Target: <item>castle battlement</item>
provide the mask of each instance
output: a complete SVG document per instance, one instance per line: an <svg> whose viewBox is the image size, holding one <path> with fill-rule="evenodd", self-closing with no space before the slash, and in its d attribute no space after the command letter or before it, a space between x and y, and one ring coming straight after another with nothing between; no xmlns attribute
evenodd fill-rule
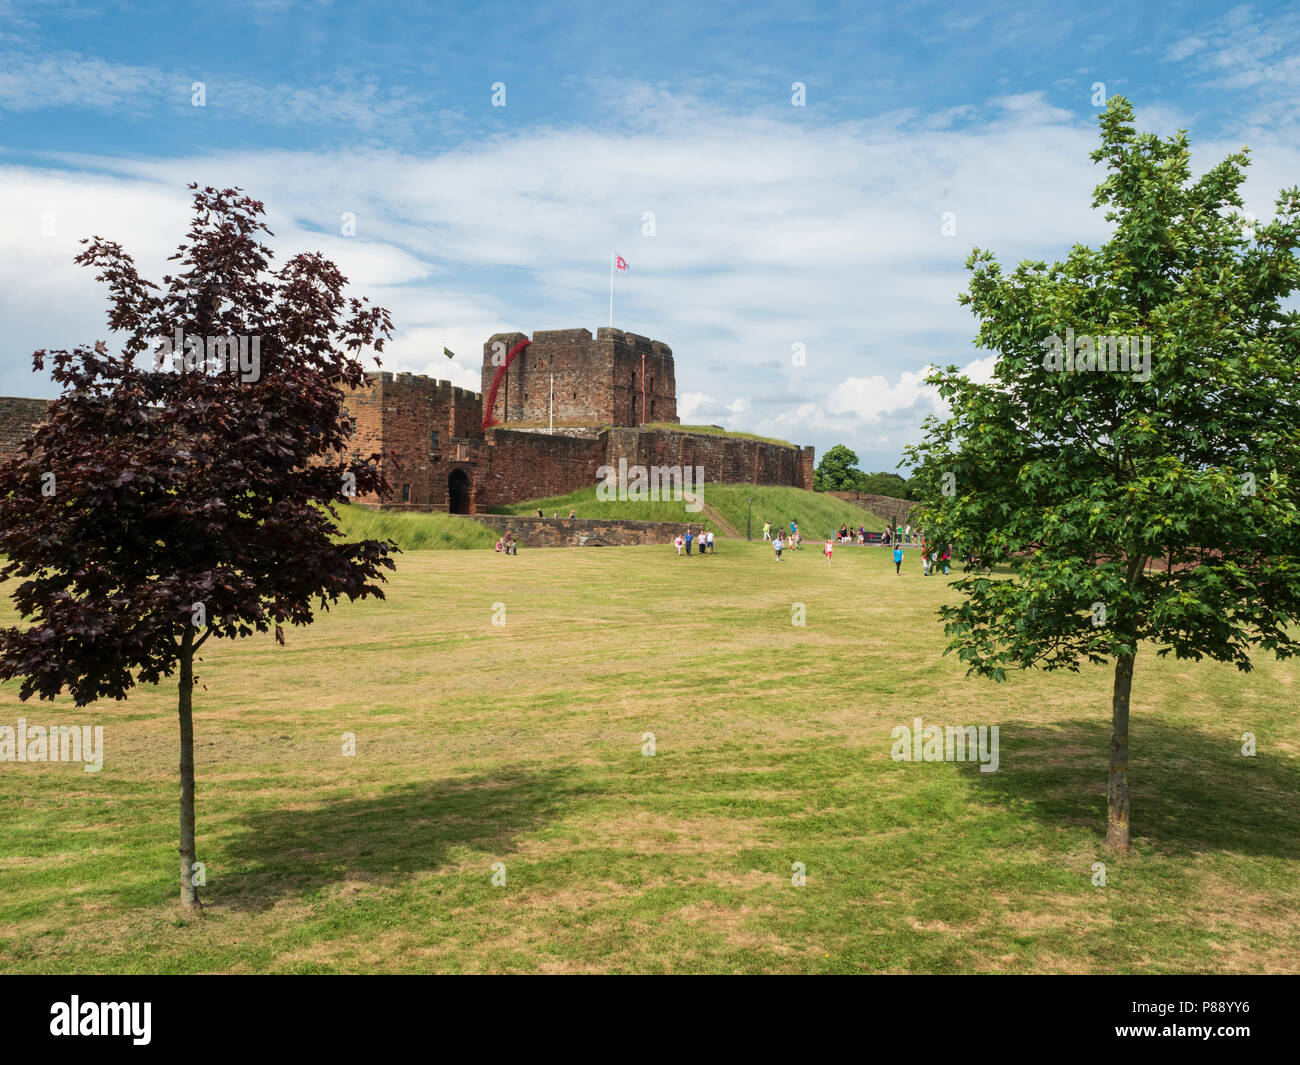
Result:
<svg viewBox="0 0 1300 1065"><path fill-rule="evenodd" d="M494 409L489 413L496 424L527 423L634 425L650 422L677 422L675 372L672 349L663 342L615 328L600 327L594 336L585 328L535 330L528 345L503 371L503 356L529 337L519 332L493 334L484 345L481 395L488 397L500 371Z"/></svg>
<svg viewBox="0 0 1300 1065"><path fill-rule="evenodd" d="M404 372L373 371L366 374L366 378L371 385L388 385L430 393L434 393L457 400L473 400L481 403L481 394L426 375Z"/></svg>

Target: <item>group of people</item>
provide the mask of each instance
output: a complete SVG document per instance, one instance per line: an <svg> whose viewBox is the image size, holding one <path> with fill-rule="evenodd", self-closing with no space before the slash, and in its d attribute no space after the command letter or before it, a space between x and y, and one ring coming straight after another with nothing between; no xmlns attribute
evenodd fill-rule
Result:
<svg viewBox="0 0 1300 1065"><path fill-rule="evenodd" d="M944 574L949 574L951 560L950 549L946 546L938 548L923 541L922 546L922 555L923 575L928 575L932 572L938 573L940 565Z"/></svg>
<svg viewBox="0 0 1300 1065"><path fill-rule="evenodd" d="M541 508L538 508L534 517L540 518L544 518L544 514ZM572 519L576 518L576 510L572 508L567 518ZM553 518L559 519L558 510L553 511Z"/></svg>
<svg viewBox="0 0 1300 1065"><path fill-rule="evenodd" d="M797 528L797 523L792 523L793 529L789 541L783 540L782 533L778 530L773 540L774 556L779 563L782 559L784 549L789 546L793 549L797 549L802 540ZM833 539L829 538L825 542L823 553L828 566L832 564L832 559L834 543Z"/></svg>
<svg viewBox="0 0 1300 1065"><path fill-rule="evenodd" d="M693 546L696 547L698 555L710 554L714 553L714 531L701 529L696 535L688 525L684 533L679 533L673 542L678 556L682 555L684 546L686 556L691 555Z"/></svg>
<svg viewBox="0 0 1300 1065"><path fill-rule="evenodd" d="M778 559L783 548L788 547L793 550L798 549L802 542L802 535L799 529L797 521L791 519L789 536L783 540L781 529L777 527L774 542L781 541L782 547L775 549ZM773 523L769 520L765 520L763 527L763 537L765 541L773 541Z"/></svg>
<svg viewBox="0 0 1300 1065"><path fill-rule="evenodd" d="M510 555L517 555L518 543L513 538L511 533L508 530L496 543L493 550L498 553L504 553Z"/></svg>
<svg viewBox="0 0 1300 1065"><path fill-rule="evenodd" d="M937 574L942 566L942 572L947 575L950 571L951 559L950 548L946 545L940 548L935 547L922 540L921 550L922 554L922 574L928 576L933 572ZM893 558L896 568L896 574L901 573L901 566L904 556L903 544L900 542L894 546Z"/></svg>
<svg viewBox="0 0 1300 1065"><path fill-rule="evenodd" d="M915 544L920 534L920 530L913 530L911 524L904 526L892 526L887 528L883 537L883 543L888 546L892 543L896 546L907 544Z"/></svg>

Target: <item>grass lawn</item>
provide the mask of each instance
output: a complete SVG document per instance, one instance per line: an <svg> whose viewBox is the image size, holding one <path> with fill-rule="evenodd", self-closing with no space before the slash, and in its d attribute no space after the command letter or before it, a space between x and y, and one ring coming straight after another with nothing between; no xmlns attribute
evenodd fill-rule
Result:
<svg viewBox="0 0 1300 1065"><path fill-rule="evenodd" d="M726 542L714 558L676 558L669 547L526 551L511 559L485 552L425 551L401 556L385 601L342 606L278 647L269 636L204 648L195 703L199 857L208 868L204 918L183 917L176 904L177 736L174 688L137 690L121 705L19 704L14 683L0 687L0 723L104 723L106 756L98 775L66 763L0 765L0 972L358 972L381 971L1028 972L1300 971L1300 726L1296 718L1298 665L1262 657L1249 677L1217 664L1137 658L1132 735L1134 852L1122 857L1103 852L1110 672L1016 676L1003 685L963 677L932 614L949 593L911 551L899 578L883 549L840 547L830 569L813 549L775 563L764 545ZM932 725L1000 725L1000 770L983 775L974 764L892 762L890 730L919 716ZM1241 756L1244 731L1257 735L1258 756ZM343 733L356 733L356 756L341 755ZM805 604L807 626L791 625L793 603ZM1106 886L1092 884L1096 861L1106 862ZM491 625L495 603L505 604L505 627ZM792 864L804 864L807 884L792 884ZM655 756L642 755L643 734L655 734Z"/></svg>

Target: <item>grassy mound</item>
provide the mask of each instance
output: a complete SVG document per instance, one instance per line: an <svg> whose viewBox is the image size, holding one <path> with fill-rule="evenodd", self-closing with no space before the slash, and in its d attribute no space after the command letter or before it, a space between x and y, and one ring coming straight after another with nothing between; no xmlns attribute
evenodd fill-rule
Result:
<svg viewBox="0 0 1300 1065"><path fill-rule="evenodd" d="M393 540L404 551L442 549L469 549L492 548L499 534L481 524L465 517L440 513L381 511L358 505L342 505L337 508L344 540L355 541L368 539Z"/></svg>
<svg viewBox="0 0 1300 1065"><path fill-rule="evenodd" d="M730 430L714 425L681 425L674 423L646 423L645 428L655 430L667 430L698 435L712 435L755 440L787 447L796 447L791 442L777 438L768 437L750 433Z"/></svg>
<svg viewBox="0 0 1300 1065"><path fill-rule="evenodd" d="M720 485L706 484L701 493L703 503L744 535L748 499L752 499L752 532L758 538L765 518L788 530L790 520L797 520L805 537L826 537L845 523L855 528L860 524L870 531L882 531L887 523L861 507L829 495L783 486L759 486L747 484ZM497 508L495 513L528 515L540 508L547 518L556 513L566 518L572 509L578 518L622 519L626 520L700 522L708 520L706 512L688 513L684 501L597 500L594 485L564 495L520 502Z"/></svg>

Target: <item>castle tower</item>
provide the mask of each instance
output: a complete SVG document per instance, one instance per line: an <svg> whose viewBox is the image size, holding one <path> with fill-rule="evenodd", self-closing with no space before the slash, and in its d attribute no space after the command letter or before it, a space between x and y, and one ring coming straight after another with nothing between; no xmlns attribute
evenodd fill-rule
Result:
<svg viewBox="0 0 1300 1065"><path fill-rule="evenodd" d="M535 331L529 344L503 374L491 413L497 423L544 426L553 419L556 425L591 425L632 426L648 423L678 423L673 352L667 344L617 329L599 328L595 337L587 330L581 329ZM482 392L485 409L494 378L509 353L519 342L528 339L522 332L494 334L484 345Z"/></svg>

